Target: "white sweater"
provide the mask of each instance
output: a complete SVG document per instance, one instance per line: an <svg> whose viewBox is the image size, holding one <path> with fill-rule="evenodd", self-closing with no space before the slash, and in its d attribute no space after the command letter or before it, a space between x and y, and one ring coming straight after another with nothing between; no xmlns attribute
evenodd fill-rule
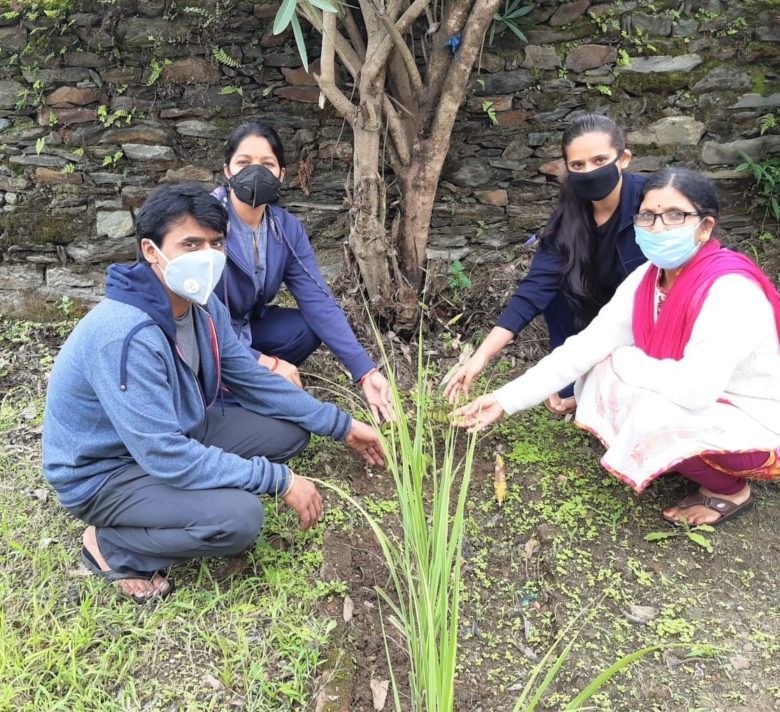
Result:
<svg viewBox="0 0 780 712"><path fill-rule="evenodd" d="M587 328L573 336L518 378L497 390L494 394L502 408L509 414L534 406L588 372L595 365L612 354L614 371L627 384L655 392L683 407L696 411L705 409L721 398L725 398L773 432L780 433L780 348L772 308L759 286L742 275L725 275L716 280L710 290L697 319L681 360L651 358L635 345L632 333L632 313L635 293L648 268L648 263L631 273Z"/></svg>

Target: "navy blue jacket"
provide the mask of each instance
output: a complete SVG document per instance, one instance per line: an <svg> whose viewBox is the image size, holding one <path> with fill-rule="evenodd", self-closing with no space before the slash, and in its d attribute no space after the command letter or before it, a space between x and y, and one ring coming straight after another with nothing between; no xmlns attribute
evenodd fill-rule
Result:
<svg viewBox="0 0 780 712"><path fill-rule="evenodd" d="M551 321L567 323L563 330L570 333L552 334L553 348L574 332L573 318L561 290L563 279L563 261L557 251L540 246L533 258L528 274L520 283L497 321L498 326L519 334L537 315L544 313L551 327ZM624 173L619 206L620 222L616 246L620 260L620 274L615 276L621 281L631 272L647 260L636 243L633 225L633 217L638 210L646 177L634 174ZM557 313L569 310L569 314Z"/></svg>
<svg viewBox="0 0 780 712"><path fill-rule="evenodd" d="M331 293L320 272L304 227L298 219L279 206L269 204L265 210L269 221L266 270L262 301L257 300L253 277L241 268L234 256L238 248L235 241L231 241L229 225L226 243L226 266L215 293L228 308L235 328L240 329L242 324L260 319L266 307L275 297L282 283L287 285L307 325L344 365L356 381L376 366L360 345L341 308ZM221 187L211 193L224 202L227 198L225 187Z"/></svg>

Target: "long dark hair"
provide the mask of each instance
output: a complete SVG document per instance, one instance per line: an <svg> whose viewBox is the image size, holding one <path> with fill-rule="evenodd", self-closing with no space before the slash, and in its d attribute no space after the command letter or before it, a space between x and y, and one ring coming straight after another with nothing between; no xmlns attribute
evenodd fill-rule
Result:
<svg viewBox="0 0 780 712"><path fill-rule="evenodd" d="M280 168L285 168L286 164L283 145L281 139L276 131L271 125L256 121L249 121L241 124L234 129L227 140L225 148L225 164L228 165L241 142L248 136L257 136L265 138L268 142L279 164Z"/></svg>
<svg viewBox="0 0 780 712"><path fill-rule="evenodd" d="M591 202L578 197L569 186L568 181L564 180L560 194L559 204L553 212L542 234L542 247L555 249L561 256L564 262L562 290L574 313L575 328L579 330L588 324L610 297L606 290L595 280L596 242L596 226ZM603 115L587 114L580 117L567 126L562 135L562 151L565 158L572 140L589 133L604 133L610 137L611 146L617 150L617 155L621 156L626 147L623 131L613 120Z"/></svg>
<svg viewBox="0 0 780 712"><path fill-rule="evenodd" d="M713 217L717 223L719 216L719 203L716 190L712 182L698 171L677 167L665 167L650 176L644 187L642 195L643 200L649 191L668 187L672 187L688 199L700 214L701 217Z"/></svg>

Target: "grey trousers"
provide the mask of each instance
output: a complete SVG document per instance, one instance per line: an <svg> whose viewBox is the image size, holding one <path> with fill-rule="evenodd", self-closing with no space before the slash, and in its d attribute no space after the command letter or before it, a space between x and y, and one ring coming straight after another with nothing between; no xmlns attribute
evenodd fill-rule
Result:
<svg viewBox="0 0 780 712"><path fill-rule="evenodd" d="M77 518L97 528L97 541L102 554L112 569L123 567L138 571L155 571L194 558L233 554L249 546L256 538L263 524L264 510L258 497L244 490L229 488L190 490L174 488L147 474L136 464L130 464L110 477L101 489L88 501L67 510ZM243 457L264 456L275 462L284 462L303 450L309 442L309 433L292 423L258 415L238 407L209 410L207 421L194 437L205 445L218 447Z"/></svg>

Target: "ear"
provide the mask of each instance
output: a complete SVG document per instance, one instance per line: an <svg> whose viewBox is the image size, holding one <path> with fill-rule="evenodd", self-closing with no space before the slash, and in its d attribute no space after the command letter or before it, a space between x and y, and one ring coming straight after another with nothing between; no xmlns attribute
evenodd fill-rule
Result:
<svg viewBox="0 0 780 712"><path fill-rule="evenodd" d="M146 262L152 265L158 264L160 262L160 258L159 254L149 239L146 239L141 242L141 253Z"/></svg>
<svg viewBox="0 0 780 712"><path fill-rule="evenodd" d="M715 219L711 216L706 216L703 220L699 228L698 241L701 244L706 243L712 236L716 223Z"/></svg>
<svg viewBox="0 0 780 712"><path fill-rule="evenodd" d="M231 177L232 178L229 168L227 164L223 164L223 174L229 181Z"/></svg>
<svg viewBox="0 0 780 712"><path fill-rule="evenodd" d="M625 171L627 168L633 156L629 149L625 149L622 156L618 161L622 170Z"/></svg>
<svg viewBox="0 0 780 712"><path fill-rule="evenodd" d="M285 175L286 173L286 169L281 167L279 179L280 182L284 182Z"/></svg>

